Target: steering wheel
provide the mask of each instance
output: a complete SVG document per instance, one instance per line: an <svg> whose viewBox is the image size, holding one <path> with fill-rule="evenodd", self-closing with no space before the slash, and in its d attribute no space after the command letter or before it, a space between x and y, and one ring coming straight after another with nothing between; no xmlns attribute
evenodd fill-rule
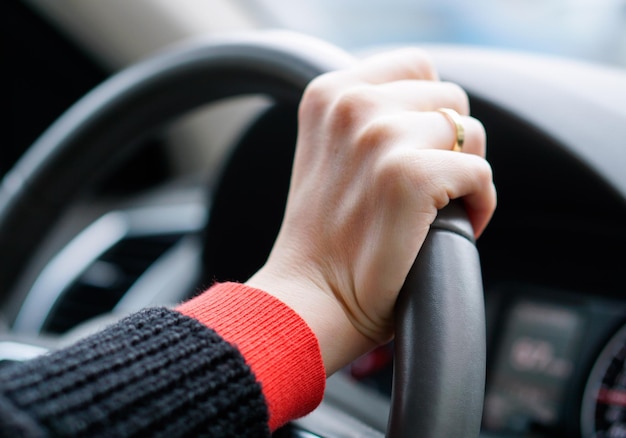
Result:
<svg viewBox="0 0 626 438"><path fill-rule="evenodd" d="M7 305L11 289L30 256L69 202L87 185L114 167L146 133L196 107L223 98L247 94L264 94L278 102L297 103L307 83L319 74L349 65L354 59L342 50L317 39L293 33L271 32L249 34L181 46L125 69L95 89L72 107L44 133L3 180L0 193L0 304ZM458 202L441 211L406 281L397 303L394 375L391 412L387 435L391 437L410 437L477 436L480 428L485 378L485 325L480 267L471 228Z"/></svg>

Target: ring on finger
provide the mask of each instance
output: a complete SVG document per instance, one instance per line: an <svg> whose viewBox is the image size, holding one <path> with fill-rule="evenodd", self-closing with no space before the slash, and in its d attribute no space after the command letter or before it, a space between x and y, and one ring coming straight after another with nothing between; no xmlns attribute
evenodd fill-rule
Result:
<svg viewBox="0 0 626 438"><path fill-rule="evenodd" d="M455 110L448 108L439 108L437 111L441 113L452 123L455 130L455 142L452 148L452 151L458 152L462 151L465 138L465 131L461 120L461 116Z"/></svg>

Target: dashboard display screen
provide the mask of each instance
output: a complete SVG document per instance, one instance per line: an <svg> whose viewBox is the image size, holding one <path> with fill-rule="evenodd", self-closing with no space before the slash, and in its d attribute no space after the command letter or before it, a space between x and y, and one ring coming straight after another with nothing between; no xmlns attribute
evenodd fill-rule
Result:
<svg viewBox="0 0 626 438"><path fill-rule="evenodd" d="M550 425L557 420L559 405L569 378L573 372L574 360L584 325L584 317L574 308L532 301L519 301L511 309L507 317L490 372L486 395L483 425L486 429L520 431L527 430L531 424Z"/></svg>

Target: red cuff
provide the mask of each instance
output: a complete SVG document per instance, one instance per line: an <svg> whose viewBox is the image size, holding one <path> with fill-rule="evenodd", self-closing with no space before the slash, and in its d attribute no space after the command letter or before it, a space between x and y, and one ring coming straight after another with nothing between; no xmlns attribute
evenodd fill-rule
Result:
<svg viewBox="0 0 626 438"><path fill-rule="evenodd" d="M316 336L302 318L283 302L260 290L236 283L221 283L212 287L206 292L179 306L176 310L201 322L214 330L224 339L237 347L261 384L268 405L270 430L275 430L289 421L307 414L317 407L322 399L325 386L325 371L318 342Z"/></svg>

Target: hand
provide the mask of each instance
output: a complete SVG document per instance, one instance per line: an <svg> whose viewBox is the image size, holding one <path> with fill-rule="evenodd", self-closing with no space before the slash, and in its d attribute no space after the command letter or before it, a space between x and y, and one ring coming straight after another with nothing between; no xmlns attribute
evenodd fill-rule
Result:
<svg viewBox="0 0 626 438"><path fill-rule="evenodd" d="M246 283L262 289L284 301L301 315L317 335L328 375L375 346L391 339L393 335L393 310L398 293L438 211L455 198L463 198L476 235L480 235L495 209L496 199L490 166L485 160L485 134L481 123L470 117L467 95L458 86L440 81L425 52L413 49L404 49L372 57L357 63L352 68L327 74L315 79L306 90L299 109L299 131L291 185L284 219L277 241L265 266ZM462 153L452 151L456 133L450 121L436 109L443 107L452 108L461 114L466 137Z"/></svg>

